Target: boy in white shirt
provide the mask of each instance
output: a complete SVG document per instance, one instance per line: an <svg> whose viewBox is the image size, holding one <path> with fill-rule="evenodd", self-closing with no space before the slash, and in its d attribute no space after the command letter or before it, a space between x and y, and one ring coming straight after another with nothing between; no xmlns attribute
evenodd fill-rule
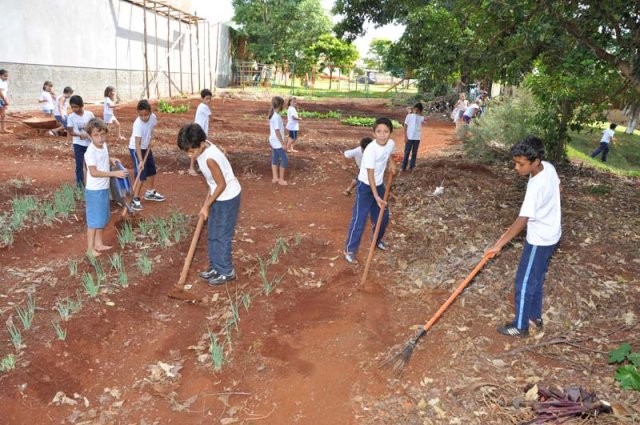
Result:
<svg viewBox="0 0 640 425"><path fill-rule="evenodd" d="M413 107L410 113L406 117L404 123L404 129L405 143L404 156L401 169L405 172L408 164L411 172L415 169L417 153L421 139L421 128L424 122L423 110L423 106L421 102L417 102Z"/></svg>
<svg viewBox="0 0 640 425"><path fill-rule="evenodd" d="M373 140L371 137L365 137L361 139L359 146L353 149L350 149L344 152L344 157L348 159L353 159L359 171L361 164L363 153L366 148ZM358 175L356 174L348 187L343 193L345 196L349 196L356 185Z"/></svg>
<svg viewBox="0 0 640 425"><path fill-rule="evenodd" d="M5 121L6 111L9 105L8 94L8 79L9 75L8 71L4 69L0 69L0 133L12 133L12 131L6 129L5 125Z"/></svg>
<svg viewBox="0 0 640 425"><path fill-rule="evenodd" d="M502 236L485 253L495 255L499 253L503 246L526 228L526 241L516 275L515 286L515 320L496 329L502 335L523 337L528 335L529 321L532 321L539 330L543 328L542 314L543 284L550 260L561 236L561 216L560 181L553 165L543 160L544 146L541 140L534 136L528 136L512 147L511 151L517 173L522 176L529 176L526 192L518 217Z"/></svg>
<svg viewBox="0 0 640 425"><path fill-rule="evenodd" d="M155 177L157 173L156 167L152 152L149 147L157 121L156 115L151 112L151 107L148 101L144 99L138 102L136 109L138 116L133 124L132 134L129 143L129 150L134 165L135 175L139 177L139 182L134 183L134 191L131 205L132 209L139 211L143 209L140 198L140 193L145 182L148 182L148 188L145 192L144 196L145 200L161 202L166 198L155 190Z"/></svg>
<svg viewBox="0 0 640 425"><path fill-rule="evenodd" d="M603 131L599 146L590 156L594 158L602 152L602 162L606 162L607 156L609 152L610 145L615 139L614 135L615 133L614 131L617 126L615 123L611 123L609 128Z"/></svg>
<svg viewBox="0 0 640 425"><path fill-rule="evenodd" d="M213 94L209 89L203 89L201 92L201 102L198 106L195 114L194 123L198 124L203 130L208 137L209 131L209 121L211 120L220 122L224 122L224 120L211 117L212 113L210 106ZM190 166L188 171L191 176L196 176L197 172L195 168L195 158L190 158Z"/></svg>
<svg viewBox="0 0 640 425"><path fill-rule="evenodd" d="M184 125L178 133L177 143L179 148L187 153L189 157L197 160L201 171L209 187L208 193L204 203L200 210L199 215L208 221L208 245L209 269L200 273L200 276L213 286L222 285L236 279L237 274L232 262L232 240L235 230L239 210L241 187L228 160L219 148L209 142L203 129L196 123Z"/></svg>
<svg viewBox="0 0 640 425"><path fill-rule="evenodd" d="M70 105L73 112L67 117L67 130L69 135L72 136L75 162L75 168L76 184L81 188L84 184L84 155L90 143L90 140L85 128L88 122L95 117L91 111L84 110L84 105L82 97L78 95L73 95L69 100Z"/></svg>
<svg viewBox="0 0 640 425"><path fill-rule="evenodd" d="M389 138L393 128L391 120L387 118L378 118L375 122L373 128L375 142L370 143L364 151L356 186L356 196L345 245L344 258L349 264L358 264L356 255L368 216L371 216L371 225L374 229L381 209L385 209L376 245L379 250L387 250L386 244L382 241L388 221L389 213L384 200L385 185L383 180L385 169L395 175L396 169L395 162L390 158L395 148L395 142Z"/></svg>
<svg viewBox="0 0 640 425"><path fill-rule="evenodd" d="M102 251L108 250L112 246L106 246L103 241L103 231L109 221L110 212L109 205L109 177L125 178L129 172L125 170L110 171L110 163L115 165L118 160L114 158L110 158L106 142L108 129L107 125L102 120L94 118L87 123L85 129L91 142L83 156L88 169L85 190L87 235L87 255L95 257L101 255Z"/></svg>

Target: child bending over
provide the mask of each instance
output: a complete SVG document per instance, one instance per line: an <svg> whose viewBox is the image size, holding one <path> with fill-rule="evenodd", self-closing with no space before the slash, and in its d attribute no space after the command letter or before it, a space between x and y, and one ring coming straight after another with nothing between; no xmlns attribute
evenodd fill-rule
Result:
<svg viewBox="0 0 640 425"><path fill-rule="evenodd" d="M344 153L345 158L354 160L356 165L359 171L361 164L363 153L365 149L373 140L371 137L363 137L360 142L360 146L346 151ZM342 192L345 196L349 196L352 192L356 185L357 181L357 173L356 176L352 179L350 184L346 190Z"/></svg>

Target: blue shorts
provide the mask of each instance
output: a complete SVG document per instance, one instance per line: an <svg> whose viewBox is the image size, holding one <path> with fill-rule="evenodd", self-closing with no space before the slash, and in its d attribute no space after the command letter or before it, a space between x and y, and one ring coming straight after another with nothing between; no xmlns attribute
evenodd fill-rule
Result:
<svg viewBox="0 0 640 425"><path fill-rule="evenodd" d="M288 130L289 137L294 140L297 140L298 134L298 130Z"/></svg>
<svg viewBox="0 0 640 425"><path fill-rule="evenodd" d="M0 99L0 109L4 108L5 106L5 101L2 99Z"/></svg>
<svg viewBox="0 0 640 425"><path fill-rule="evenodd" d="M109 194L109 189L103 189L101 190L85 190L86 214L86 219L87 227L93 229L104 229L108 224L110 215Z"/></svg>
<svg viewBox="0 0 640 425"><path fill-rule="evenodd" d="M67 127L67 116L63 117L60 115L55 115L54 117L56 120L57 121L63 125L66 130Z"/></svg>
<svg viewBox="0 0 640 425"><path fill-rule="evenodd" d="M146 181L147 177L155 176L157 173L152 151L150 151L148 156L143 170L140 177L140 181ZM134 175L137 176L138 174L138 160L135 149L129 149L130 153L134 166ZM147 149L141 149L142 156L143 160L145 155L146 155Z"/></svg>
<svg viewBox="0 0 640 425"><path fill-rule="evenodd" d="M272 147L272 165L278 165L283 168L287 168L288 164L288 158L283 148L273 149Z"/></svg>
<svg viewBox="0 0 640 425"><path fill-rule="evenodd" d="M464 123L469 124L471 122L472 118L466 115L463 115L462 118Z"/></svg>

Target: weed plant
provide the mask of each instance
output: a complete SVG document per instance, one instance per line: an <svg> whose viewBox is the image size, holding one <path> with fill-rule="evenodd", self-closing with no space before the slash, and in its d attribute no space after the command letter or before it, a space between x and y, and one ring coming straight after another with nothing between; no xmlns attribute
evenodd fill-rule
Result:
<svg viewBox="0 0 640 425"><path fill-rule="evenodd" d="M265 261L260 257L258 257L259 265L259 273L263 286L263 290L266 295L268 295L272 292L273 288L267 276L267 262Z"/></svg>
<svg viewBox="0 0 640 425"><path fill-rule="evenodd" d="M58 312L61 320L68 321L71 315L76 313L80 311L82 303L81 303L80 299L76 300L67 297L63 299L58 298L54 307Z"/></svg>
<svg viewBox="0 0 640 425"><path fill-rule="evenodd" d="M54 205L56 212L56 214L63 218L67 218L71 212L75 211L76 205L76 187L67 184L62 186L59 190L54 193Z"/></svg>
<svg viewBox="0 0 640 425"><path fill-rule="evenodd" d="M169 230L167 224L164 219L156 218L153 223L154 231L158 241L163 248L168 247L171 242L169 236Z"/></svg>
<svg viewBox="0 0 640 425"><path fill-rule="evenodd" d="M12 354L8 354L1 359L0 360L0 372L6 372L14 369L15 368L16 360L14 355Z"/></svg>
<svg viewBox="0 0 640 425"><path fill-rule="evenodd" d="M15 308L17 314L22 324L24 330L28 330L31 328L33 320L35 316L35 312L36 306L35 299L32 294L28 294L27 302L25 307L17 306Z"/></svg>
<svg viewBox="0 0 640 425"><path fill-rule="evenodd" d="M222 346L218 342L217 336L209 330L208 333L210 342L209 351L213 366L215 371L220 371L224 362L224 351Z"/></svg>
<svg viewBox="0 0 640 425"><path fill-rule="evenodd" d="M142 235L147 236L148 236L153 227L152 223L146 220L141 220L138 224L138 229Z"/></svg>
<svg viewBox="0 0 640 425"><path fill-rule="evenodd" d="M118 272L118 282L121 287L126 288L129 286L128 283L128 276L125 270L124 269Z"/></svg>
<svg viewBox="0 0 640 425"><path fill-rule="evenodd" d="M288 246L284 238L280 237L278 237L275 243L271 253L271 258L270 260L271 264L276 264L279 260L280 253L281 254L286 254L287 250L288 250Z"/></svg>
<svg viewBox="0 0 640 425"><path fill-rule="evenodd" d="M82 276L82 284L86 294L91 298L95 298L99 294L100 288L100 281L94 279L92 274L84 272Z"/></svg>
<svg viewBox="0 0 640 425"><path fill-rule="evenodd" d="M47 226L50 226L55 218L56 218L57 213L54 202L45 202L40 207L44 222Z"/></svg>
<svg viewBox="0 0 640 425"><path fill-rule="evenodd" d="M6 324L10 337L10 339L16 350L20 350L23 346L23 340L21 332L15 325L11 319Z"/></svg>
<svg viewBox="0 0 640 425"><path fill-rule="evenodd" d="M71 276L75 276L77 275L78 267L78 261L76 260L69 260L68 266L69 270L69 275Z"/></svg>
<svg viewBox="0 0 640 425"><path fill-rule="evenodd" d="M91 265L94 269L95 270L97 279L98 285L104 284L106 281L106 274L103 267L102 266L101 262L95 256L91 255L87 255L89 261Z"/></svg>
<svg viewBox="0 0 640 425"><path fill-rule="evenodd" d="M22 228L30 213L38 208L38 204L36 200L33 196L25 196L23 197L17 197L11 200L11 208L12 212L11 221L11 225L14 230L18 230Z"/></svg>
<svg viewBox="0 0 640 425"><path fill-rule="evenodd" d="M151 274L153 267L151 260L149 259L147 251L142 251L144 252L141 252L136 261L136 263L141 273L146 276L147 275Z"/></svg>
<svg viewBox="0 0 640 425"><path fill-rule="evenodd" d="M66 329L62 328L59 323L60 322L52 322L53 327L55 331L58 340L60 340L65 341L66 339L67 334Z"/></svg>
<svg viewBox="0 0 640 425"><path fill-rule="evenodd" d="M124 249L127 244L135 242L135 236L131 225L129 222L125 222L121 230L117 232L117 237L121 248Z"/></svg>
<svg viewBox="0 0 640 425"><path fill-rule="evenodd" d="M245 309L245 311L248 311L251 304L251 298L250 294L243 294L241 298L241 301Z"/></svg>
<svg viewBox="0 0 640 425"><path fill-rule="evenodd" d="M111 271L115 269L117 273L124 269L123 268L123 264L122 257L119 253L115 253L109 256L109 259L111 266L110 272Z"/></svg>

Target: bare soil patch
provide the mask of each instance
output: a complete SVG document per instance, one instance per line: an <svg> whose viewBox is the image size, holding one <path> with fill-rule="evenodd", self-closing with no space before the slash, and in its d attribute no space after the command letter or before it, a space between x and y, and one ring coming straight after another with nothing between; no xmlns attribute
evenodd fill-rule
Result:
<svg viewBox="0 0 640 425"><path fill-rule="evenodd" d="M626 340L640 351L638 335L640 250L640 196L632 181L573 167L559 169L563 183L564 235L546 280L545 329L525 340L498 336L494 327L511 318L513 277L520 252L521 239L491 261L421 342L401 379L377 367L385 356L404 344L442 303L518 213L526 182L516 177L509 164L484 165L467 162L459 153L453 125L443 117L431 116L423 133L418 166L413 173L398 175L392 188L389 251L376 253L369 277L378 289L368 293L357 288L363 269L346 264L341 256L353 199L340 194L356 171L340 152L357 144L370 130L342 125L338 120L303 119L297 153L290 156L289 188L271 184L266 98L233 93L213 99L213 112L223 123L212 122L212 141L224 148L243 186L241 210L234 243L238 281L221 288L209 288L195 273L206 268L206 237L201 237L188 280L192 292L206 300L194 305L167 298L168 291L176 284L206 189L202 178L187 175L188 157L178 152L174 141L180 125L192 121L198 99L189 99L190 112L178 115L160 114L153 151L160 171L156 188L168 198L164 203L145 203L145 210L130 220L140 246L146 246L154 270L146 277L134 266L141 250L130 245L121 250L116 239L124 224L113 217L105 237L122 255L129 275L129 287L121 289L105 255L100 259L108 275L104 291L94 300L83 294L81 274L94 270L83 256L85 245L84 211L81 206L67 219L55 221L52 226L37 225L16 234L14 244L0 249L0 316L5 323L32 292L38 305L32 329L25 331L15 370L0 374L0 414L3 423L168 424L514 424L534 418L529 406L515 407L527 384L576 385L591 389L616 405L616 413L568 423L638 423L638 393L621 390L613 380L615 366L607 365L607 352ZM74 182L72 148L65 138L37 136L27 129L15 126L13 135L0 135L0 206L5 211L17 195L47 196L65 182ZM300 99L300 108L311 111L339 110L345 115L389 116L403 122L404 108L392 108L379 100L327 100L312 102ZM187 215L188 235L162 249L140 233L140 221L154 217L165 218L177 211ZM82 309L61 325L67 330L66 341L57 340L51 322L59 320L55 301L82 293ZM210 331L226 351L222 371L214 371L209 353ZM118 109L118 117L127 136L136 113L132 104ZM126 142L110 142L110 153L130 165ZM261 276L260 260L267 263L280 239L287 245ZM15 351L5 330L0 357ZM402 152L402 132L394 132L398 152ZM70 277L69 262L78 261L78 273ZM433 196L435 187L444 185L444 194ZM365 242L359 259L367 258ZM272 287L267 292L263 275ZM90 107L98 116L102 108Z"/></svg>

